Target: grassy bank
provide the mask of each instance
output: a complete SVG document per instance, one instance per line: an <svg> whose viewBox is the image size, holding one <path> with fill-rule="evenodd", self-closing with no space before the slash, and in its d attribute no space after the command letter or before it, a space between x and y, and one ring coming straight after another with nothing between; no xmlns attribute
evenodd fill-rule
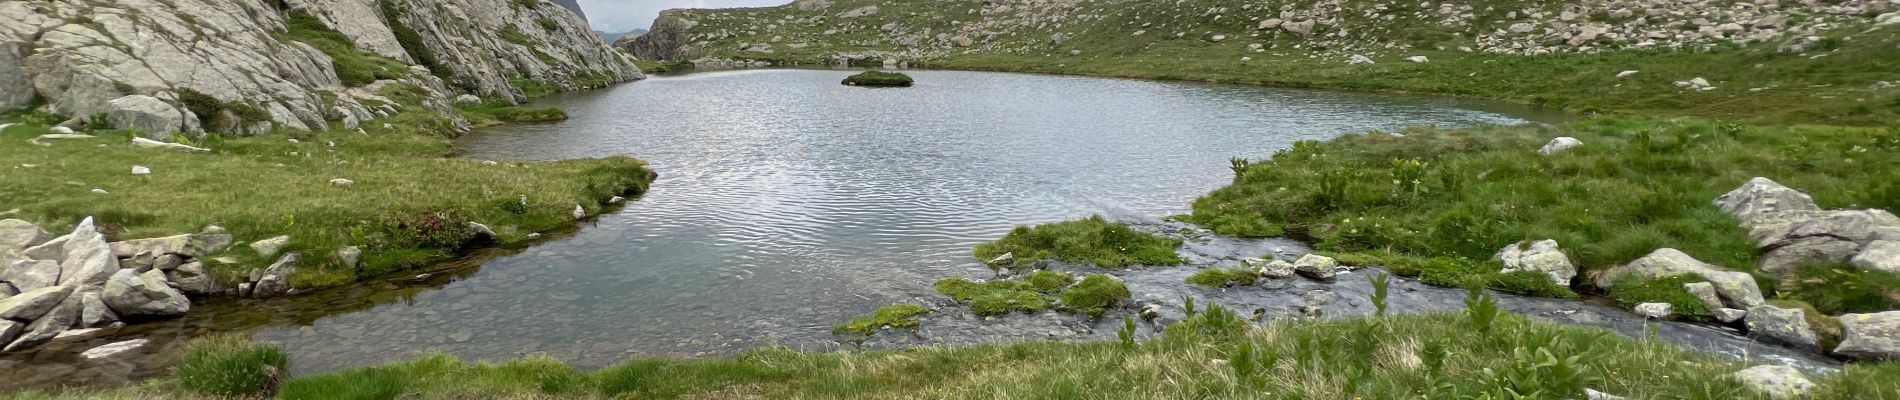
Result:
<svg viewBox="0 0 1900 400"><path fill-rule="evenodd" d="M1900 128L1853 128L1822 126L1750 126L1689 119L1601 118L1556 126L1485 127L1449 130L1421 128L1400 132L1355 134L1324 142L1301 142L1267 160L1236 162L1234 183L1196 200L1190 218L1222 233L1243 236L1292 236L1311 240L1349 263L1391 265L1396 272L1423 275L1427 283L1495 283L1496 266L1461 268L1433 258L1485 261L1505 245L1526 240L1556 239L1580 267L1580 276L1639 258L1660 247L1677 248L1707 262L1746 271L1754 268L1759 252L1737 220L1712 205L1712 200L1754 176L1768 177L1811 194L1823 207L1900 209L1900 160L1890 156L1900 149ZM1819 304L1847 304L1830 311L1872 307L1891 308L1892 276L1875 272L1842 273L1824 268L1802 277L1802 289L1789 295ZM1536 149L1559 135L1579 138L1585 145L1550 156L1539 155ZM1845 290L1850 281L1863 290Z"/></svg>
<svg viewBox="0 0 1900 400"><path fill-rule="evenodd" d="M1520 15L1534 10L1555 15L1565 4L1498 0L1469 2L1476 16L1466 25L1450 23L1439 15L1419 16L1418 5L1369 0L1329 2L1322 8L1346 10L1336 24L1322 25L1315 38L1302 38L1276 29L1257 31L1256 20L1275 17L1281 4L1307 11L1315 2L1299 1L1264 3L1240 0L1187 0L1175 2L1085 2L1059 21L1033 17L1030 5L1016 5L1015 12L975 0L835 0L827 11L804 11L795 6L726 10L695 10L693 32L710 36L696 56L770 61L783 65L831 65L836 54L865 54L864 65L875 65L887 56L918 67L1225 82L1352 90L1427 93L1514 101L1585 112L1708 117L1760 123L1807 122L1852 125L1881 125L1900 117L1900 93L1891 71L1900 70L1900 29L1867 30L1866 22L1842 24L1820 35L1819 45L1809 53L1790 54L1777 51L1784 38L1744 45L1725 43L1701 48L1603 51L1593 54L1565 53L1537 56L1463 52L1460 47L1479 47L1473 36L1505 29ZM916 46L889 37L888 30L957 34L969 25L989 22L996 26L968 35L971 45L954 46L925 34ZM838 13L870 5L879 7L877 14L810 24L780 22ZM1704 77L1715 90L1683 90L1674 82ZM746 44L777 43L770 52L746 51ZM1367 55L1375 65L1350 65L1349 55ZM1690 17L1652 17L1656 24ZM1426 56L1429 63L1407 62L1410 56ZM1622 71L1639 71L1633 76L1618 78Z"/></svg>
<svg viewBox="0 0 1900 400"><path fill-rule="evenodd" d="M225 227L241 242L286 235L292 238L285 250L304 252L303 265L290 281L297 288L332 286L446 259L471 244L468 222L479 222L493 229L500 245L523 241L529 233L573 226L576 204L596 213L611 196L643 191L650 178L643 162L623 157L552 162L495 162L449 157L454 152L441 117L419 108L365 125L365 132L283 132L242 138L214 138L190 143L212 150L203 154L130 147L131 132L94 129L92 139L45 140L45 146L28 143L59 120L51 116L27 114L8 117L2 123L18 123L0 133L0 160L8 160L0 177L0 197L8 200L0 217L26 219L55 232L69 229L83 217L92 216L117 240L197 232L211 223ZM245 271L271 263L239 244L213 256L234 255L243 260L236 264L206 263L215 276L235 283ZM331 254L341 246L359 246L364 251L361 267L347 267ZM132 166L150 167L150 175L131 175ZM331 184L333 179L349 179L348 186Z"/></svg>
<svg viewBox="0 0 1900 400"><path fill-rule="evenodd" d="M1464 399L1580 399L1585 388L1640 399L1766 399L1725 376L1750 365L1725 361L1646 340L1626 338L1604 330L1554 325L1496 312L1488 296L1472 299L1464 313L1376 317L1366 319L1275 323L1252 327L1233 311L1211 306L1147 339L1086 343L1032 342L874 352L803 352L777 347L753 350L732 358L692 360L640 359L596 371L581 371L550 358L534 357L498 363L470 362L439 354L425 354L415 360L288 379L275 392L283 399L635 398L644 399L703 398L865 399L908 398L1055 398L1134 399L1179 398L1317 399L1457 398ZM202 344L179 367L194 374L113 391L56 394L16 393L10 399L89 398L198 398L249 393L273 386L257 376L272 376L285 365L273 348L219 339ZM1811 377L1817 384L1812 399L1900 399L1900 383L1882 377L1900 373L1900 363L1848 365L1843 372Z"/></svg>

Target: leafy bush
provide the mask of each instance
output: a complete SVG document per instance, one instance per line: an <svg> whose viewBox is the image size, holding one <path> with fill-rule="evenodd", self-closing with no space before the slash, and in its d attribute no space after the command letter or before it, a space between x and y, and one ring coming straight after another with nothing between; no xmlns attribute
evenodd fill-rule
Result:
<svg viewBox="0 0 1900 400"><path fill-rule="evenodd" d="M928 313L927 309L920 305L906 303L887 306L877 309L872 315L855 318L845 324L835 327L833 333L853 333L869 335L886 326L908 329L917 327L920 323L915 317Z"/></svg>
<svg viewBox="0 0 1900 400"><path fill-rule="evenodd" d="M1514 271L1496 275L1490 286L1506 291L1524 295L1563 298L1574 298L1579 295L1567 287L1556 284L1548 274L1536 271Z"/></svg>
<svg viewBox="0 0 1900 400"><path fill-rule="evenodd" d="M873 70L849 76L842 83L846 85L857 86L888 87L908 87L914 85L914 80L910 77L901 73L887 72Z"/></svg>
<svg viewBox="0 0 1900 400"><path fill-rule="evenodd" d="M1250 286L1257 282L1259 274L1255 271L1244 268L1210 268L1201 270L1186 278L1186 283L1212 287L1241 286Z"/></svg>
<svg viewBox="0 0 1900 400"><path fill-rule="evenodd" d="M974 253L979 259L988 260L1006 253L1013 253L1019 265L1041 259L1051 258L1067 262L1085 262L1105 267L1115 268L1138 264L1151 265L1173 265L1182 263L1175 249L1181 244L1180 240L1145 233L1123 225L1110 223L1098 216L1088 218L1027 227L1018 227L1001 239L976 246Z"/></svg>
<svg viewBox="0 0 1900 400"><path fill-rule="evenodd" d="M1131 292L1121 281L1102 274L1092 274L1082 279L1080 283L1060 294L1063 305L1069 309L1094 317L1099 316L1109 307L1132 296Z"/></svg>
<svg viewBox="0 0 1900 400"><path fill-rule="evenodd" d="M385 217L382 226L392 244L409 247L454 249L459 247L475 237L475 232L469 228L469 219L459 212L449 211L427 211L413 214L393 214Z"/></svg>
<svg viewBox="0 0 1900 400"><path fill-rule="evenodd" d="M288 377L289 357L274 346L254 343L240 337L226 336L218 336L199 340L184 356L176 369L180 385L188 390L208 395L238 397L255 395L270 389Z"/></svg>

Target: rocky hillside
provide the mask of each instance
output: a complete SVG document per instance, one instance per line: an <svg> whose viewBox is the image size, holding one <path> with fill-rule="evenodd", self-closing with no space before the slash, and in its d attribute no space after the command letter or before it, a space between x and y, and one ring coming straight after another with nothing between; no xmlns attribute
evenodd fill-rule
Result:
<svg viewBox="0 0 1900 400"><path fill-rule="evenodd" d="M1131 50L1181 40L1212 42L1249 41L1252 50L1297 49L1341 57L1433 49L1507 54L1540 55L1626 49L1713 49L1764 42L1786 43L1795 51L1821 44L1809 35L1876 22L1895 22L1895 3L1886 0L1780 1L1643 0L1422 2L1379 0L1182 0L1174 1L1050 0L920 1L915 0L803 0L777 8L721 10L675 10L657 20L647 41L632 48L642 59L668 59L710 56L792 61L882 59L914 61L972 54L1043 54L1078 49L1071 42L1116 42Z"/></svg>
<svg viewBox="0 0 1900 400"><path fill-rule="evenodd" d="M542 0L35 0L0 2L0 111L43 105L42 111L72 117L65 125L108 123L110 127L141 130L161 139L175 131L253 133L282 128L300 130L353 129L362 122L395 114L401 106L382 94L395 82L425 89L429 108L449 112L447 98L467 93L514 103L547 91L586 88L643 77L628 59L607 47L577 14Z"/></svg>

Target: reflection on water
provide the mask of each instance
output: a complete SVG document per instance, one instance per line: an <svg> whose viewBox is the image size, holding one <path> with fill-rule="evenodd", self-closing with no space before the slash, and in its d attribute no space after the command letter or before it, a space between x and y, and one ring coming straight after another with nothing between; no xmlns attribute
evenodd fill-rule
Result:
<svg viewBox="0 0 1900 400"><path fill-rule="evenodd" d="M807 348L830 347L830 325L885 304L930 295L929 281L976 267L968 248L1017 226L1099 214L1152 217L1185 212L1192 199L1229 181L1228 157L1264 158L1298 140L1324 139L1343 133L1424 124L1463 125L1522 122L1481 105L1447 99L1273 89L1260 87L969 72L913 71L920 84L908 89L869 89L838 85L846 71L770 70L664 77L599 91L554 96L542 103L565 108L575 118L561 123L501 126L480 131L459 142L469 158L542 160L623 155L646 159L662 174L647 195L561 239L552 240L393 296L390 282L273 306L280 315L238 325L206 315L163 324L170 334L196 334L233 326L269 325L254 337L278 343L291 353L298 373L372 364L434 350L487 360L542 353L592 368L637 355L708 356L771 343ZM223 314L256 313L256 305L227 305Z"/></svg>

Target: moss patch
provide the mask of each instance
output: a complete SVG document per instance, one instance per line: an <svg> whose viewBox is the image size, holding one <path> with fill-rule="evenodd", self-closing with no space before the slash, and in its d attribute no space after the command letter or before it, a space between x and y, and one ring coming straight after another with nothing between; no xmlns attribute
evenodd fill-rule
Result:
<svg viewBox="0 0 1900 400"><path fill-rule="evenodd" d="M899 73L879 71L873 70L849 76L841 83L852 86L883 87L908 87L914 84L913 78L903 74Z"/></svg>
<svg viewBox="0 0 1900 400"><path fill-rule="evenodd" d="M1014 253L1017 266L1047 258L1068 262L1085 262L1104 267L1119 268L1134 265L1174 265L1182 263L1175 250L1181 244L1180 240L1141 232L1124 225L1107 222L1098 215L1083 219L1026 227L1018 227L1000 240L977 245L974 252L979 259L988 260L1006 253Z"/></svg>
<svg viewBox="0 0 1900 400"><path fill-rule="evenodd" d="M915 317L928 313L928 309L916 304L897 304L879 308L871 315L855 318L845 324L834 327L833 333L851 333L869 335L886 326L902 329L917 328L920 322Z"/></svg>

